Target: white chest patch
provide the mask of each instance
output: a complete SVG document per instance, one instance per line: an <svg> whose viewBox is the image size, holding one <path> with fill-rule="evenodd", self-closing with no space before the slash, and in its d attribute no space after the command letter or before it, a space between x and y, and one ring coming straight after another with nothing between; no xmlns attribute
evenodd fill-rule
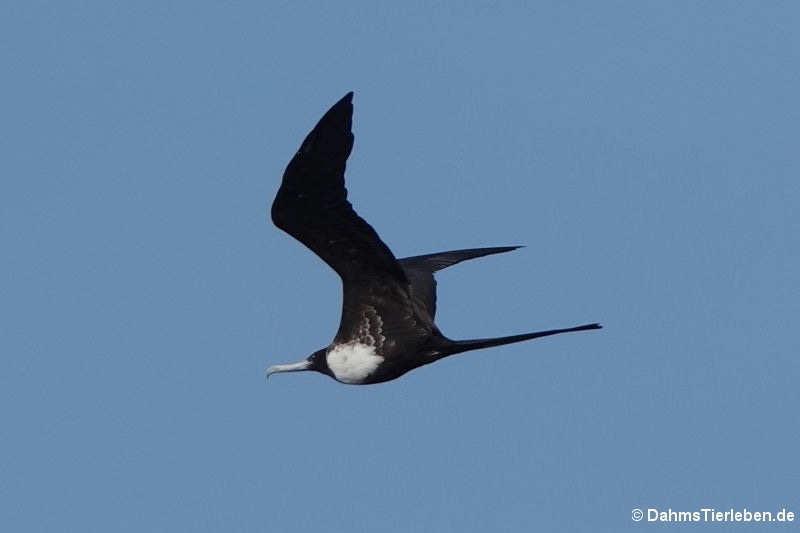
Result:
<svg viewBox="0 0 800 533"><path fill-rule="evenodd" d="M329 367L338 381L349 384L360 384L383 362L384 358L376 354L374 347L360 343L347 343L336 347L327 353L326 360Z"/></svg>

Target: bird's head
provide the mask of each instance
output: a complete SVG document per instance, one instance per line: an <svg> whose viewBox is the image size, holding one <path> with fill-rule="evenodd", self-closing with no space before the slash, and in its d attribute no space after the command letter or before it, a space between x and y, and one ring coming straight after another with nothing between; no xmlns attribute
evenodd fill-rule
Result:
<svg viewBox="0 0 800 533"><path fill-rule="evenodd" d="M266 378L275 373L284 372L309 371L315 371L330 375L326 359L327 348L323 348L313 353L305 359L295 363L274 365L268 368L265 375Z"/></svg>

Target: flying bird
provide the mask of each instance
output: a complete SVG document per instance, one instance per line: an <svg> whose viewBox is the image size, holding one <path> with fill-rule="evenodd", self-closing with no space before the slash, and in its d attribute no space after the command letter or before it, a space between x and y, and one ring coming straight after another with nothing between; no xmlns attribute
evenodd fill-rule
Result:
<svg viewBox="0 0 800 533"><path fill-rule="evenodd" d="M343 286L343 302L340 326L331 344L296 363L275 365L267 369L266 376L280 372L317 371L345 384L374 384L395 379L413 369L462 352L513 343L556 334L602 328L596 323L572 327L493 338L454 340L445 337L434 322L436 307L436 283L433 273L462 261L513 250L519 246L464 249L397 259L371 226L355 212L347 197L344 179L346 162L354 143L352 131L353 95L351 91L330 108L307 136L285 170L280 187L271 208L271 216L275 225L305 245L331 267L341 278Z"/></svg>

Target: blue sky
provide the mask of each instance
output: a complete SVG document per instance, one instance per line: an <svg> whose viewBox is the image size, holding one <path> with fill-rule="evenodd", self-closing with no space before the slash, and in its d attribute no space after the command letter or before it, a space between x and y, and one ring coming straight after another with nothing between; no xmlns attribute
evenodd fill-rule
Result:
<svg viewBox="0 0 800 533"><path fill-rule="evenodd" d="M453 531L616 531L660 529L657 524L631 521L632 508L791 510L800 514L799 271L800 6L789 2L610 2L473 4L116 2L16 2L0 16L2 83L1 173L0 396L0 522L4 531ZM606 328L456 356L380 386L348 387L312 372L262 379L267 365L298 360L330 342L339 322L340 288L336 275L307 250L271 225L267 213L286 163L321 114L348 90L355 90L355 144L347 175L351 201L399 257L456 248L525 244L522 250L455 266L439 275L439 325L450 338L493 336L600 321ZM672 524L664 527L695 531L715 524ZM725 530L751 530L752 524L727 524Z"/></svg>

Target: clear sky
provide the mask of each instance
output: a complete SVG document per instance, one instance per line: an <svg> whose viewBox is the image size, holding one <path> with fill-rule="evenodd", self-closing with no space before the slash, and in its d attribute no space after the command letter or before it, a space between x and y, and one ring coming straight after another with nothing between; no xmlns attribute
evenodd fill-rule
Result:
<svg viewBox="0 0 800 533"><path fill-rule="evenodd" d="M2 120L0 143L0 354L0 528L4 531L108 531L429 532L702 530L720 525L635 523L632 509L800 511L800 340L800 150L800 6L792 2L518 2L455 7L455 3L303 2L84 2L10 2L0 16ZM339 321L341 285L332 270L269 222L268 211L286 163L323 112L349 90L355 90L355 148L346 174L351 201L399 257L456 248L526 244L524 249L455 266L439 275L439 325L452 338L483 337L601 321L605 330L560 336L452 357L381 386L348 387L316 373L284 374L264 382L266 366L298 360L331 342ZM755 526L766 531L795 529L794 524ZM725 531L752 530L753 524L726 524Z"/></svg>

